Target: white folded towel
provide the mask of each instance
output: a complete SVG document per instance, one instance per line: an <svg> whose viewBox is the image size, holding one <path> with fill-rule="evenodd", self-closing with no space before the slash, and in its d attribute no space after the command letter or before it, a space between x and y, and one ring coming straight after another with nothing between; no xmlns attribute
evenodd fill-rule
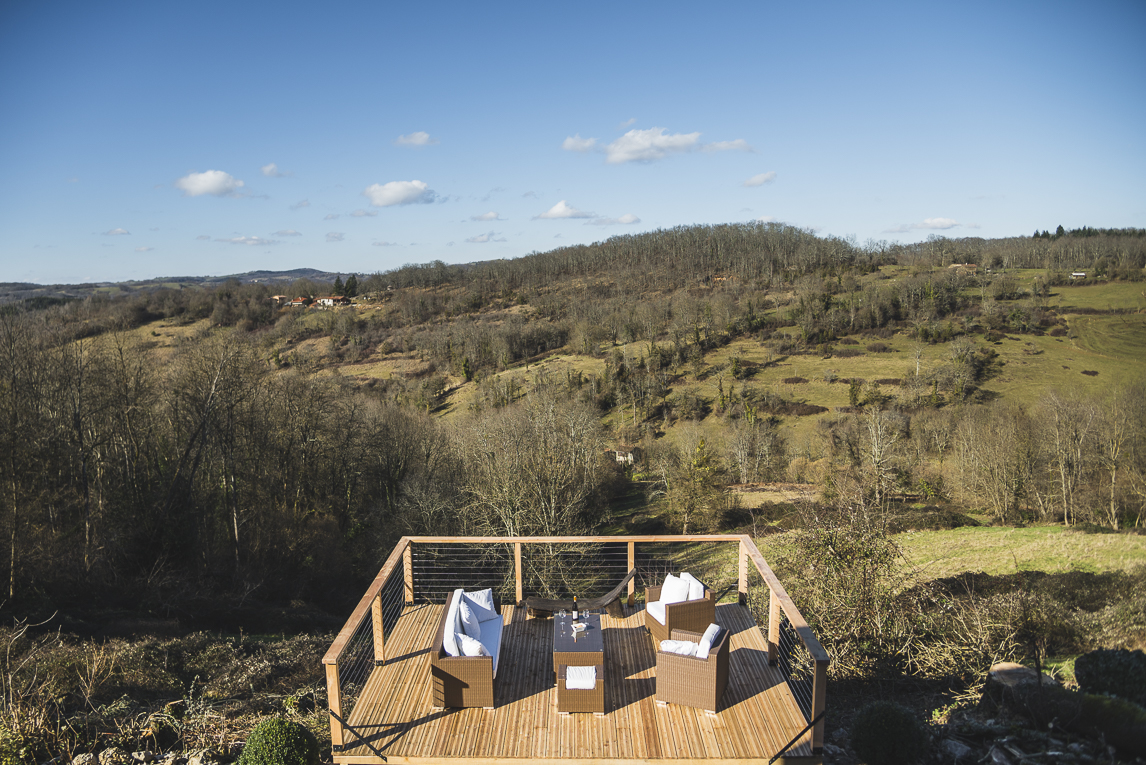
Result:
<svg viewBox="0 0 1146 765"><path fill-rule="evenodd" d="M596 666L570 666L566 668L566 689L571 690L591 690L595 688L596 680Z"/></svg>

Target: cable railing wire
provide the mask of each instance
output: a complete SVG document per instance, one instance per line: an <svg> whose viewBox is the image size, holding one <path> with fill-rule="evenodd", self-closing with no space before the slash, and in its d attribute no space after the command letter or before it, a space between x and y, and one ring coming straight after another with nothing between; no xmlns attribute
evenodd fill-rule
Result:
<svg viewBox="0 0 1146 765"><path fill-rule="evenodd" d="M791 625L787 617L782 617L780 625L778 651L778 663L784 675L788 685L806 720L811 720L813 707L814 665L807 649Z"/></svg>

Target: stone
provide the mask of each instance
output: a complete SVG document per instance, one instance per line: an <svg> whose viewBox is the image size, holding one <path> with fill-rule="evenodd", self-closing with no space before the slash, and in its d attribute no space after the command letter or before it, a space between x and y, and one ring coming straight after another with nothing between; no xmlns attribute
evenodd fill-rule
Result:
<svg viewBox="0 0 1146 765"><path fill-rule="evenodd" d="M980 707L985 711L992 712L1005 707L1012 706L1014 702L1032 687L1040 684L1040 674L1034 670L1023 665L1012 662L1002 662L992 666L987 676L980 701ZM1041 686L1059 686L1060 684L1056 679L1045 673L1041 673Z"/></svg>
<svg viewBox="0 0 1146 765"><path fill-rule="evenodd" d="M155 760L155 755L149 751L137 751L131 753L132 760L137 763L149 763Z"/></svg>
<svg viewBox="0 0 1146 765"><path fill-rule="evenodd" d="M940 745L940 750L945 757L958 761L972 756L973 752L972 748L962 742L955 739L945 739Z"/></svg>
<svg viewBox="0 0 1146 765"><path fill-rule="evenodd" d="M98 759L96 755L91 753L84 753L74 757L72 761L72 765L95 765L98 763Z"/></svg>
<svg viewBox="0 0 1146 765"><path fill-rule="evenodd" d="M992 747L988 755L987 761L993 765L1012 765L1012 760L1005 751L997 747Z"/></svg>
<svg viewBox="0 0 1146 765"><path fill-rule="evenodd" d="M132 757L124 750L118 747L110 747L100 752L98 759L99 765L133 765Z"/></svg>
<svg viewBox="0 0 1146 765"><path fill-rule="evenodd" d="M846 751L842 748L829 743L825 743L823 749L825 754L831 755L835 757L841 757L846 755Z"/></svg>

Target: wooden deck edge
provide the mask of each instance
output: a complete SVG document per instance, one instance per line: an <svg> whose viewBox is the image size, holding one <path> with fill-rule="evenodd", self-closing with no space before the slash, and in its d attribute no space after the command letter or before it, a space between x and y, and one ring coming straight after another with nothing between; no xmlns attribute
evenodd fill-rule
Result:
<svg viewBox="0 0 1146 765"><path fill-rule="evenodd" d="M567 757L549 758L527 757L476 758L468 757L425 757L387 756L385 765L457 765L458 760L464 759L468 765L521 765L525 762L535 765L695 765L701 762L707 765L767 765L770 758L683 758L679 759L607 758L587 758ZM794 755L779 758L776 762L782 765L823 765L823 755ZM383 761L373 756L340 756L336 754L333 762L342 765L383 765Z"/></svg>

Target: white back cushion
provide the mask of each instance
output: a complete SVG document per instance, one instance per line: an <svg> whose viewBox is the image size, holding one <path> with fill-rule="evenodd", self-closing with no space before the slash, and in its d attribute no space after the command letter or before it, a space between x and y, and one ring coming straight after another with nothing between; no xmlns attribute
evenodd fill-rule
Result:
<svg viewBox="0 0 1146 765"><path fill-rule="evenodd" d="M459 616L463 631L469 637L475 639L480 639L481 629L479 620L464 598L459 605Z"/></svg>
<svg viewBox="0 0 1146 765"><path fill-rule="evenodd" d="M443 648L449 656L460 656L460 649L456 640L455 633L461 629L458 617L459 608L462 598L463 590L459 587L451 596L450 605L446 615L443 642Z"/></svg>
<svg viewBox="0 0 1146 765"><path fill-rule="evenodd" d="M647 612L661 624L665 625L666 614L665 613L665 603L658 601L654 601L647 604L646 607Z"/></svg>
<svg viewBox="0 0 1146 765"><path fill-rule="evenodd" d="M492 589L487 589L465 593L465 598L467 603L476 616L479 622L483 622L501 617L497 612L493 598Z"/></svg>
<svg viewBox="0 0 1146 765"><path fill-rule="evenodd" d="M685 572L680 575L680 578L689 583L689 590L687 600L698 600L704 598L705 586L690 573Z"/></svg>
<svg viewBox="0 0 1146 765"><path fill-rule="evenodd" d="M463 633L457 633L456 637L460 645L463 655L468 656L490 656L490 652L486 648L480 641Z"/></svg>
<svg viewBox="0 0 1146 765"><path fill-rule="evenodd" d="M661 590L661 602L668 604L683 602L688 600L689 590L689 583L669 573L666 578Z"/></svg>
<svg viewBox="0 0 1146 765"><path fill-rule="evenodd" d="M695 656L699 659L707 660L712 645L719 637L721 628L716 623L711 623L703 634L697 650Z"/></svg>

